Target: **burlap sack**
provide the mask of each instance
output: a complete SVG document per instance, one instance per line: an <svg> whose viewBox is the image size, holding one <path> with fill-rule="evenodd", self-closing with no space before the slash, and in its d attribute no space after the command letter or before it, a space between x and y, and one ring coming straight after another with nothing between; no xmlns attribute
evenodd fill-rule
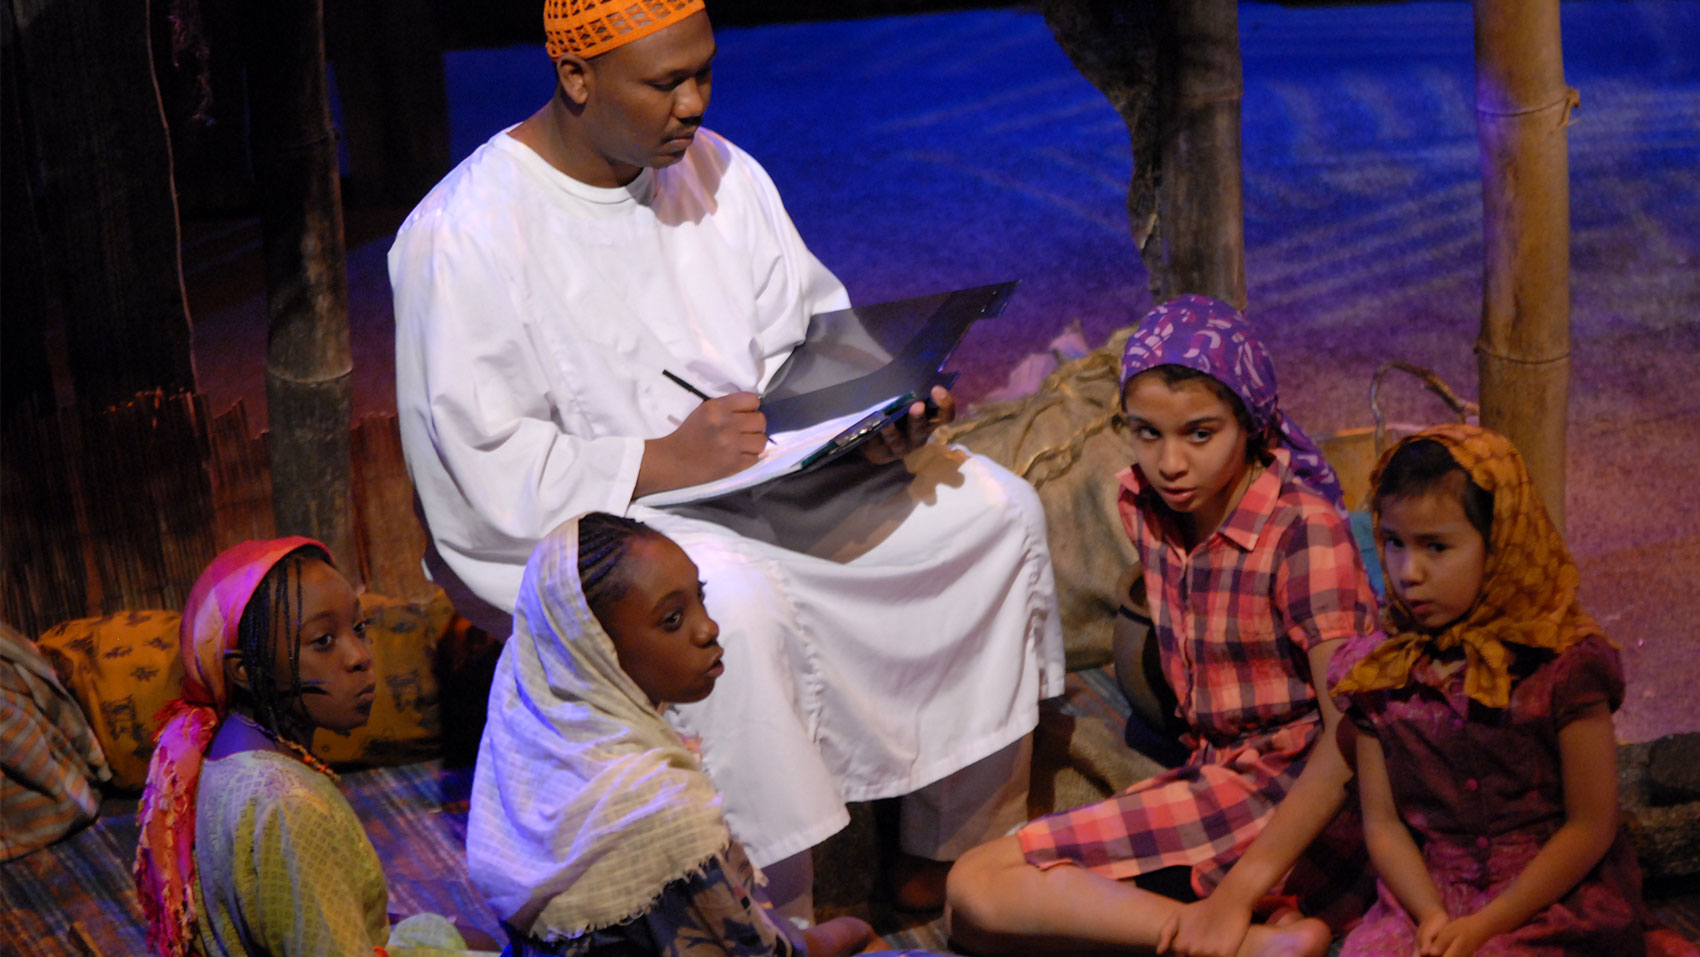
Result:
<svg viewBox="0 0 1700 957"><path fill-rule="evenodd" d="M1117 516L1115 476L1133 462L1128 438L1118 426L1120 359L1131 327L1115 334L1105 346L1052 372L1034 394L1017 400L980 406L974 415L939 430L940 437L993 459L1034 484L1045 509L1069 670L1096 667L1111 660L1111 634L1121 599L1116 586L1138 557Z"/></svg>

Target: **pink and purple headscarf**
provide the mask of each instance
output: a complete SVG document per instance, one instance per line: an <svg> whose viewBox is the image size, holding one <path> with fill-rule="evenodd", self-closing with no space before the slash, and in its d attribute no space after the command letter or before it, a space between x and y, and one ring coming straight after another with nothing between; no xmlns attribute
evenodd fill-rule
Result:
<svg viewBox="0 0 1700 957"><path fill-rule="evenodd" d="M148 922L148 941L155 954L176 957L194 952L197 919L192 895L196 874L194 851L196 797L203 757L231 707L223 666L226 653L237 647L239 622L252 596L271 569L296 551L309 547L325 555L325 546L307 537L242 542L220 553L196 581L186 602L180 628L180 656L184 671L182 696L169 703L156 718L163 725L158 732L138 813L139 841L133 872L142 908Z"/></svg>
<svg viewBox="0 0 1700 957"><path fill-rule="evenodd" d="M1131 378L1160 365L1179 365L1207 374L1227 386L1245 405L1255 431L1270 430L1274 439L1289 448L1293 474L1344 512L1344 497L1336 476L1316 444L1280 410L1273 361L1242 313L1225 303L1201 295L1185 295L1156 306L1146 315L1127 342L1122 362L1121 385L1124 391Z"/></svg>

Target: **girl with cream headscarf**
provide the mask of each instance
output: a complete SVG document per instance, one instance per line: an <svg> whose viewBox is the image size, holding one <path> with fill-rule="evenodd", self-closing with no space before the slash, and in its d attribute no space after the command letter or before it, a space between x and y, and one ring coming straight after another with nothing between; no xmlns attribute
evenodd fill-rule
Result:
<svg viewBox="0 0 1700 957"><path fill-rule="evenodd" d="M706 698L722 670L718 626L705 610L697 568L670 539L634 520L594 512L565 522L542 540L525 568L515 627L497 665L474 780L467 837L469 870L509 929L514 954L774 955L855 953L871 939L871 927L855 918L839 918L795 935L770 918L756 887L760 880L721 815L720 800L692 748L662 718L667 705Z"/></svg>

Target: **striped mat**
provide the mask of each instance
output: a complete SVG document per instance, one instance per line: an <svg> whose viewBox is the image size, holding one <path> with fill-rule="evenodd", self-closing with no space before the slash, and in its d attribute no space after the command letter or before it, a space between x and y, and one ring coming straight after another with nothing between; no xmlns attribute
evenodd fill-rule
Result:
<svg viewBox="0 0 1700 957"><path fill-rule="evenodd" d="M72 837L0 867L0 951L21 955L138 955L147 953L141 913L129 872L136 844L135 799L107 799L98 820ZM384 863L389 882L391 912L401 914L426 911L450 915L499 939L501 930L467 877L463 852L472 769L445 767L438 761L344 773L342 787ZM1127 711L1108 666L1070 674L1058 711L1079 721L1101 725L1100 731L1118 736ZM875 902L860 912L873 922L889 948L947 951L942 922L937 915L906 915ZM1669 925L1691 939L1700 935L1700 887L1667 887L1652 908Z"/></svg>
<svg viewBox="0 0 1700 957"><path fill-rule="evenodd" d="M0 950L21 955L138 955L147 953L143 918L130 875L137 835L135 798L111 798L94 823L69 838L0 867ZM341 786L383 861L389 883L391 913L404 914L426 911L452 916L501 939L500 927L467 877L463 848L472 769L444 767L440 760L408 765L351 772L341 776ZM1103 670L1070 677L1067 710L1078 715L1113 715L1113 680ZM913 918L874 915L892 948L943 949L944 937L937 920L916 925Z"/></svg>
<svg viewBox="0 0 1700 957"><path fill-rule="evenodd" d="M96 822L69 838L0 867L0 951L25 955L146 955L144 921L130 875L137 840L136 799L107 799ZM499 937L499 928L466 876L463 848L471 768L447 769L434 762L353 772L341 776L342 789L365 826L384 864L389 880L391 912L401 914L428 911L451 915Z"/></svg>

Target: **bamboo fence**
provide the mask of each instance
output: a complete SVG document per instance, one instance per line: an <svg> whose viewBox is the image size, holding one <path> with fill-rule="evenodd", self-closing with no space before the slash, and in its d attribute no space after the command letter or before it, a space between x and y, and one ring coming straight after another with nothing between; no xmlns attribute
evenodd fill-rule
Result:
<svg viewBox="0 0 1700 957"><path fill-rule="evenodd" d="M267 434L252 434L241 402L213 416L201 394L153 392L105 410L15 414L0 437L5 453L0 481L0 619L34 637L63 620L136 610L180 608L197 575L218 551L241 540L275 535ZM432 588L419 569L425 538L415 514L394 414L363 417L354 424L348 442L356 452L353 482L355 572L373 592L409 599L425 598Z"/></svg>

